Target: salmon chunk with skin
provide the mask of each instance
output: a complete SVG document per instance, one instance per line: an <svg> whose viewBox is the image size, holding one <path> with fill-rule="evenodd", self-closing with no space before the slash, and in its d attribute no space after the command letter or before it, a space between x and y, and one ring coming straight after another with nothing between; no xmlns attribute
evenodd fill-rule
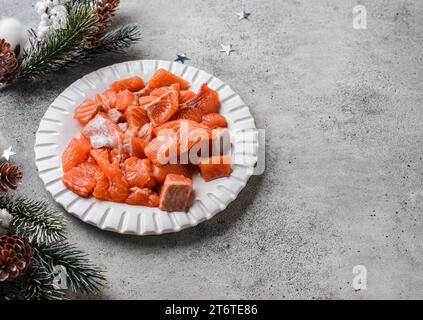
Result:
<svg viewBox="0 0 423 320"><path fill-rule="evenodd" d="M202 159L199 164L200 174L203 179L207 182L218 178L230 176L232 171L230 159L230 156L213 156L213 157Z"/></svg>
<svg viewBox="0 0 423 320"><path fill-rule="evenodd" d="M186 211L188 207L192 192L193 192L192 185L192 180L182 175L168 174L166 179L161 189L160 199L160 203L159 208L164 211Z"/></svg>

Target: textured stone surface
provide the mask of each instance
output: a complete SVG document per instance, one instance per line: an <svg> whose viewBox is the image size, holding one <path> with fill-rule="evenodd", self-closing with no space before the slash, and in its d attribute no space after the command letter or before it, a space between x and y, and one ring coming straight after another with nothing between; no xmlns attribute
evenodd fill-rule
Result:
<svg viewBox="0 0 423 320"><path fill-rule="evenodd" d="M199 1L123 0L117 22L139 22L143 29L143 41L122 57L103 57L90 64L59 73L33 83L19 84L0 92L0 127L19 154L13 159L22 166L25 174L24 183L16 193L46 199L55 207L37 175L33 151L34 137L40 120L48 106L61 91L84 74L113 63L133 59L174 59L175 53L185 52L193 59L188 63L214 74L232 86L250 107L259 127L267 130L267 167L264 175L252 178L245 189L227 210L208 222L176 234L139 238L102 232L69 216L70 238L90 253L93 260L107 268L109 283L99 298L309 298L423 298L422 245L423 241L422 214L422 130L423 72L422 55L423 5L418 1L361 1L368 10L368 30L352 29L352 8L358 1L244 0L247 11L251 12L250 21L238 21L234 13L241 9L241 1L209 0ZM29 28L38 22L30 1L0 0L1 15L19 17ZM368 273L368 289L356 292L352 287L352 267L359 264L366 265ZM218 52L221 44L231 43L236 51L228 57Z"/></svg>

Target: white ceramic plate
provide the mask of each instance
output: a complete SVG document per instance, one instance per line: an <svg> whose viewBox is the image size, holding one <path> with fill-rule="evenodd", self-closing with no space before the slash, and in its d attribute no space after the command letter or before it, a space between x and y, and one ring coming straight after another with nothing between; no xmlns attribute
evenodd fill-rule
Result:
<svg viewBox="0 0 423 320"><path fill-rule="evenodd" d="M53 198L69 212L85 222L96 226L101 229L128 234L144 235L176 232L209 219L226 208L229 203L234 200L245 185L252 174L257 157L258 143L256 126L248 108L237 94L227 85L215 77L201 70L175 62L151 60L138 60L113 65L88 74L68 87L50 106L42 119L36 135L35 149L36 161L40 176ZM221 112L227 119L231 133L242 131L246 133L232 141L232 156L242 152L245 160L242 164L233 164L233 171L230 177L217 179L207 183L197 175L192 179L196 198L188 213L180 212L164 212L156 208L129 205L80 197L66 188L62 182L61 154L71 139L80 135L81 126L73 117L73 110L87 98L91 98L107 89L113 81L137 75L147 81L158 68L164 68L192 83L191 89L197 92L202 83L206 83L220 94Z"/></svg>

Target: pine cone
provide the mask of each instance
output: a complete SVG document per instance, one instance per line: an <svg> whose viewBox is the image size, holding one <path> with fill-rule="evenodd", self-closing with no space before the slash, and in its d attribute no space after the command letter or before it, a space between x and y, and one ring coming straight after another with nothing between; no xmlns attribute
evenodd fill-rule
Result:
<svg viewBox="0 0 423 320"><path fill-rule="evenodd" d="M22 177L22 173L16 165L11 165L6 161L4 161L4 162L0 164L0 192L5 192L9 190L10 189L16 189L18 184Z"/></svg>
<svg viewBox="0 0 423 320"><path fill-rule="evenodd" d="M17 278L23 274L27 269L31 262L33 254L33 250L31 244L26 241L20 237L16 235L10 236L0 236L0 281L12 280Z"/></svg>
<svg viewBox="0 0 423 320"><path fill-rule="evenodd" d="M97 0L96 3L96 10L100 20L100 23L104 23L108 25L106 26L109 27L110 25L110 18L114 16L114 12L117 8L119 6L120 2L119 0Z"/></svg>
<svg viewBox="0 0 423 320"><path fill-rule="evenodd" d="M19 71L18 65L18 61L14 52L11 48L10 44L5 41L4 39L0 39L0 83L7 84L14 82L17 78Z"/></svg>
<svg viewBox="0 0 423 320"><path fill-rule="evenodd" d="M87 48L91 48L96 47L99 40L106 34L106 30L111 27L111 19L114 15L114 13L120 4L120 0L96 0L96 10L99 21L96 34L93 37L86 45Z"/></svg>

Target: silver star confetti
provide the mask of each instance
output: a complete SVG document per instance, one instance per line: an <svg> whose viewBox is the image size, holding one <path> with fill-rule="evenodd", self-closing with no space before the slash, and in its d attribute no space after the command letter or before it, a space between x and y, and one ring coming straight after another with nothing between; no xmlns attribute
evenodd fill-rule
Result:
<svg viewBox="0 0 423 320"><path fill-rule="evenodd" d="M177 54L177 58L173 61L177 62L181 62L183 65L185 61L190 60L192 60L184 53L180 54Z"/></svg>
<svg viewBox="0 0 423 320"><path fill-rule="evenodd" d="M250 13L247 13L244 8L241 11L241 12L235 14L239 17L239 20L247 19L248 20L249 15L250 17Z"/></svg>
<svg viewBox="0 0 423 320"><path fill-rule="evenodd" d="M227 45L223 45L222 43L220 52L225 52L228 57L231 53L232 52L236 50L232 49L232 45L231 44Z"/></svg>
<svg viewBox="0 0 423 320"><path fill-rule="evenodd" d="M17 154L11 151L12 147L8 147L10 148L4 150L2 155L1 158L5 158L8 162L10 158L10 157L14 155L15 155Z"/></svg>

